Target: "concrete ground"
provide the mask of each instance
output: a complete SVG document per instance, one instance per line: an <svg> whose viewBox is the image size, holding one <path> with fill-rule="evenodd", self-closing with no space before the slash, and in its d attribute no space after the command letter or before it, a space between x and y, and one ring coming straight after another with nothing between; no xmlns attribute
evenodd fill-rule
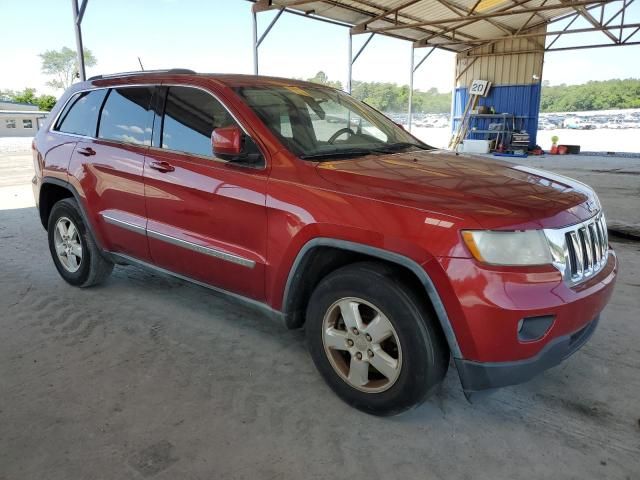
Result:
<svg viewBox="0 0 640 480"><path fill-rule="evenodd" d="M499 157L516 163L547 170L576 179L593 187L597 193L603 205L609 226L618 231L635 235L640 237L640 157L630 158L611 156L573 155L543 155L524 158L517 158Z"/></svg>
<svg viewBox="0 0 640 480"><path fill-rule="evenodd" d="M302 331L291 331L249 309L230 302L205 289L131 267L118 267L105 285L84 291L68 286L57 275L47 250L46 237L29 196L30 154L0 155L0 480L47 479L257 479L386 478L425 479L640 478L640 243L613 238L622 265L616 292L592 341L564 363L526 384L503 389L470 404L465 401L453 366L438 393L421 407L402 416L384 419L369 416L346 406L323 383L305 349ZM626 183L628 174L584 172L582 159L574 164L550 164L551 168L592 177L611 219L639 213L638 181Z"/></svg>

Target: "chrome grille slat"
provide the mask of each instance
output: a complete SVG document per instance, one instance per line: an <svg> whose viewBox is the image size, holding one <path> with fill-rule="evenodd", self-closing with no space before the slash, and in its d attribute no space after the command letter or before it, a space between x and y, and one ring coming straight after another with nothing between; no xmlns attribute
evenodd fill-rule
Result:
<svg viewBox="0 0 640 480"><path fill-rule="evenodd" d="M567 227L544 230L552 255L552 263L561 273L565 282L570 286L576 285L592 277L604 268L607 263L609 250L606 220L603 214L599 212L589 220Z"/></svg>
<svg viewBox="0 0 640 480"><path fill-rule="evenodd" d="M585 252L585 274L589 276L592 272L594 267L593 248L592 240L590 234L589 227L588 225L585 227L580 229L581 235L583 237Z"/></svg>
<svg viewBox="0 0 640 480"><path fill-rule="evenodd" d="M606 221L603 214L599 213L591 219L583 223L555 231L559 234L564 235L565 243L565 260L566 264L563 271L564 279L571 285L577 284L593 276L605 266L608 258L608 236L606 228Z"/></svg>
<svg viewBox="0 0 640 480"><path fill-rule="evenodd" d="M584 273L584 261L583 256L582 245L578 237L578 231L573 231L569 233L569 234L575 255L575 268L569 269L576 272L575 276L582 277Z"/></svg>
<svg viewBox="0 0 640 480"><path fill-rule="evenodd" d="M593 222L595 223L589 225L589 230L591 235L593 246L594 258L594 262L595 268L599 268L601 263L602 256L602 252L601 245L597 229L598 222Z"/></svg>

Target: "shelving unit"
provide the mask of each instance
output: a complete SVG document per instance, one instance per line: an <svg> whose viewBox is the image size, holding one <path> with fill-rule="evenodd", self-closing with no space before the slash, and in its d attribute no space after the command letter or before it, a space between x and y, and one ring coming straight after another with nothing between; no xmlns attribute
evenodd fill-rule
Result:
<svg viewBox="0 0 640 480"><path fill-rule="evenodd" d="M469 116L470 125L465 138L471 138L473 134L482 135L484 140L495 140L496 147L501 143L505 145L510 145L515 149L522 149L527 150L529 142L529 137L528 133L519 133L525 127L525 121L530 118L527 116L515 115L506 113L496 114L477 114L471 113ZM501 124L500 129L479 129L473 126L480 120L493 120L491 119L499 120ZM455 120L460 120L460 117L455 117Z"/></svg>

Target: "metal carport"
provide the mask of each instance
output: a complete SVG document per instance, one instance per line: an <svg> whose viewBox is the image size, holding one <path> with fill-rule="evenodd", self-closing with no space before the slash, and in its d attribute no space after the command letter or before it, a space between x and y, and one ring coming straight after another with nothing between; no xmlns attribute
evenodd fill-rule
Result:
<svg viewBox="0 0 640 480"><path fill-rule="evenodd" d="M521 87L518 91L507 90L500 93L508 104L514 96L529 95L533 100L514 109L526 113L528 128L535 130L539 107L539 91L545 52L632 45L640 45L640 23L629 22L629 8L636 0L346 0L249 0L255 3L252 7L253 23L253 72L259 74L259 47L284 12L348 27L349 43L347 59L347 91L351 92L352 66L376 34L411 41L412 52L409 70L409 86L408 125L411 129L413 82L415 73L436 48L457 53L456 80L453 113L460 112L467 84L474 74L483 74L495 84ZM78 53L82 51L82 19L89 0L71 0ZM279 11L266 28L259 35L258 14L270 10ZM574 42L569 45L557 46L559 39L566 36L578 37L599 32L598 38ZM354 55L352 41L353 35L369 35ZM86 77L84 60L79 53L79 76L83 81ZM415 49L427 48L425 54L416 62ZM586 21L586 27L575 28L574 23L579 19ZM497 67L496 58L513 58Z"/></svg>

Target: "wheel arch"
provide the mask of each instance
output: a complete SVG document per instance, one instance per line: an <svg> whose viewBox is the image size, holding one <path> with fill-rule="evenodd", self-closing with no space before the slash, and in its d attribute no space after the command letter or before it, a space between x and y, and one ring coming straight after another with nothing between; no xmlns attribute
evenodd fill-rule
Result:
<svg viewBox="0 0 640 480"><path fill-rule="evenodd" d="M370 246L349 241L327 238L316 238L307 242L299 251L289 272L285 286L282 306L285 323L288 328L300 328L304 323L304 313L306 305L311 293L321 278L337 268L349 263L365 260L379 260L398 267L409 273L414 280L422 287L433 309L447 341L451 352L455 358L463 358L453 329L443 303L433 281L424 269L415 261L401 254ZM305 276L309 277L312 281L305 281ZM322 255L329 252L329 256Z"/></svg>
<svg viewBox="0 0 640 480"><path fill-rule="evenodd" d="M73 198L77 203L82 219L98 248L101 252L105 251L102 244L97 236L89 217L85 209L81 196L75 187L69 182L53 177L44 177L42 181L42 185L40 189L38 206L40 218L43 225L46 231L51 209L56 202L64 198Z"/></svg>

